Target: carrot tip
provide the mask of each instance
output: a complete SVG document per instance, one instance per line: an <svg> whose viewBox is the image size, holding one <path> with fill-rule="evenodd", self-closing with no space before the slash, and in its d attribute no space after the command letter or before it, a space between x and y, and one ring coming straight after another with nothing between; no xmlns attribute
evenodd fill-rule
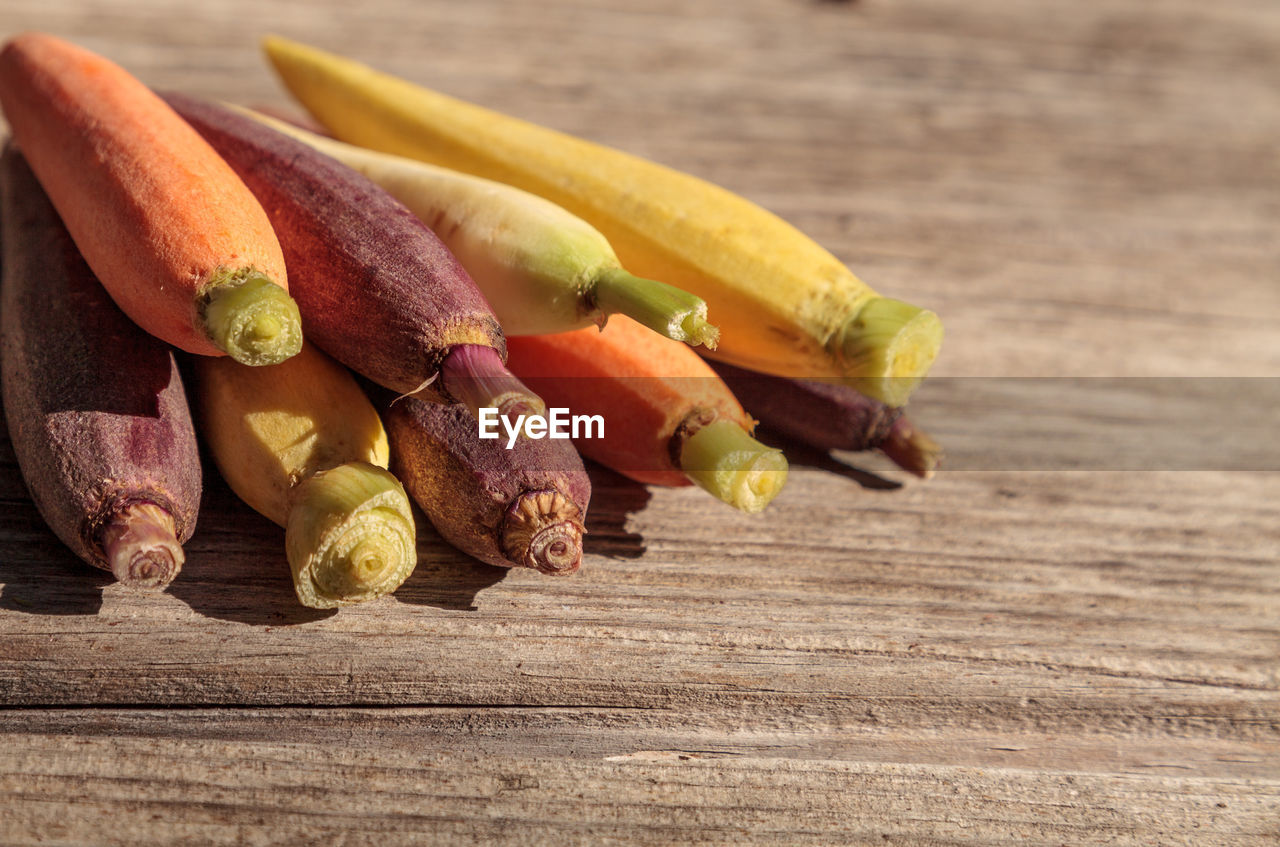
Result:
<svg viewBox="0 0 1280 847"><path fill-rule="evenodd" d="M583 527L581 510L568 498L556 490L528 492L522 494L507 512L501 532L503 553L513 564L532 568L548 575L567 575L577 570L581 562Z"/></svg>
<svg viewBox="0 0 1280 847"><path fill-rule="evenodd" d="M894 299L877 297L869 301L843 328L835 337L836 353L843 361L846 375L853 378L853 385L858 391L894 407L902 406L930 368L939 351L943 334L942 325L935 313Z"/></svg>
<svg viewBox="0 0 1280 847"><path fill-rule="evenodd" d="M121 584L139 588L158 589L164 588L176 577L184 562L184 552L176 537L173 517L161 507L148 503L132 504L115 516L103 531L102 539L103 549L112 573Z"/></svg>
<svg viewBox="0 0 1280 847"><path fill-rule="evenodd" d="M635 276L620 268L612 268L604 271L595 281L593 298L597 308L606 316L612 313L623 314L666 337L694 346L702 345L714 350L719 337L719 330L707 320L707 304L701 298L668 284Z"/></svg>
<svg viewBox="0 0 1280 847"><path fill-rule="evenodd" d="M928 479L933 476L943 457L943 450L940 444L923 431L917 428L905 417L899 417L892 426L889 433L877 448L900 467L921 478Z"/></svg>
<svg viewBox="0 0 1280 847"><path fill-rule="evenodd" d="M257 366L277 364L298 353L302 343L301 318L296 304L286 290L254 269L218 272L206 288L203 297L202 317L206 334L217 347L242 364Z"/></svg>
<svg viewBox="0 0 1280 847"><path fill-rule="evenodd" d="M706 309L704 305L700 310L686 316L681 325L686 338L680 339L692 346L703 346L710 350L715 350L719 340L719 329L706 320Z"/></svg>
<svg viewBox="0 0 1280 847"><path fill-rule="evenodd" d="M721 420L704 425L686 439L680 451L681 469L691 481L729 505L749 513L761 512L782 489L787 478L788 464L781 451L767 447L754 439L739 425L733 421Z"/></svg>

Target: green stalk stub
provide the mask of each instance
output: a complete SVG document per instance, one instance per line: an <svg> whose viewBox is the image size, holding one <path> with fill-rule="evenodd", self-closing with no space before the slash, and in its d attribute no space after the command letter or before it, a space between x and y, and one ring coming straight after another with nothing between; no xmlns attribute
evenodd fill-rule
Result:
<svg viewBox="0 0 1280 847"><path fill-rule="evenodd" d="M116 515L102 531L101 539L104 552L111 571L119 583L134 587L156 589L164 588L176 577L184 562L184 552L175 535L175 525L172 517L165 509L150 503L133 503Z"/></svg>
<svg viewBox="0 0 1280 847"><path fill-rule="evenodd" d="M352 462L312 475L295 486L286 529L286 549L297 595L304 607L324 609L371 600L395 590L416 566L416 532L409 501L400 482L386 470L367 463Z"/></svg>
<svg viewBox="0 0 1280 847"><path fill-rule="evenodd" d="M495 349L481 345L457 345L451 349L441 366L440 375L443 389L453 399L467 407L473 418L479 419L479 410L483 408L497 408L499 416L516 418L520 415L546 415L546 404L506 368Z"/></svg>
<svg viewBox="0 0 1280 847"><path fill-rule="evenodd" d="M859 391L892 407L902 406L931 366L939 351L943 334L941 322L933 312L890 298L876 297L868 302L836 335L837 355L843 360L846 375L853 378L852 385Z"/></svg>
<svg viewBox="0 0 1280 847"><path fill-rule="evenodd" d="M237 361L247 365L271 365L284 361L299 352L302 342L301 320L298 307L287 291L260 273L250 270L218 272L204 292L201 313L206 334L215 345Z"/></svg>
<svg viewBox="0 0 1280 847"><path fill-rule="evenodd" d="M605 315L617 313L626 315L664 336L695 346L702 345L714 351L719 337L719 330L707 321L707 304L700 298L668 284L635 276L618 267L604 271L594 283L594 303Z"/></svg>
<svg viewBox="0 0 1280 847"><path fill-rule="evenodd" d="M738 423L720 419L700 428L685 440L680 455L680 467L689 479L719 499L745 512L754 513L762 511L781 490L786 481L788 465L780 450L769 448L754 439Z"/></svg>

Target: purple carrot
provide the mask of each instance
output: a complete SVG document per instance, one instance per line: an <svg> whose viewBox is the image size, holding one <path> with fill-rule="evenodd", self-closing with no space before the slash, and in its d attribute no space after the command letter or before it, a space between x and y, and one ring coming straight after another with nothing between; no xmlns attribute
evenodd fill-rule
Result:
<svg viewBox="0 0 1280 847"><path fill-rule="evenodd" d="M859 451L878 449L903 469L923 478L930 478L942 459L942 449L934 440L916 426L897 408L891 408L842 384L794 379L763 374L708 359L709 363L730 388L749 414L777 433L818 449Z"/></svg>
<svg viewBox="0 0 1280 847"><path fill-rule="evenodd" d="M519 439L507 450L506 439L480 439L476 423L460 406L446 406L405 398L383 412L392 454L392 469L441 535L455 547L489 564L511 567L530 567L549 575L566 575L578 569L591 486L581 460L569 440Z"/></svg>
<svg viewBox="0 0 1280 847"><path fill-rule="evenodd" d="M141 330L118 309L83 260L57 214L19 152L11 143L0 158L0 176L3 182L3 288L0 292L0 384L10 436L24 479L41 515L59 538L86 563L112 572L121 583L160 588L172 581L184 561L182 546L194 530L201 493L201 470L194 431L178 370L169 347Z"/></svg>
<svg viewBox="0 0 1280 847"><path fill-rule="evenodd" d="M542 409L542 403L505 369L506 343L494 314L470 277L434 233L393 197L359 173L304 144L222 106L179 94L164 94L163 98L221 154L263 205L283 247L292 294L301 312L305 337L344 364L378 384L402 394L418 392L426 400L464 403L475 416L482 407L497 407L508 413Z"/></svg>

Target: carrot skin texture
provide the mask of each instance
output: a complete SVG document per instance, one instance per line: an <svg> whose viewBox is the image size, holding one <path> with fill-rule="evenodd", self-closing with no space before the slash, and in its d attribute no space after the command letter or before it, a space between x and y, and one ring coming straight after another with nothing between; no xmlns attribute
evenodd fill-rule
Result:
<svg viewBox="0 0 1280 847"><path fill-rule="evenodd" d="M710 365L749 412L767 427L787 437L819 449L860 451L878 448L902 412L900 408L891 408L843 384L793 379L764 374L711 360Z"/></svg>
<svg viewBox="0 0 1280 847"><path fill-rule="evenodd" d="M137 327L113 302L92 273L22 156L10 144L0 159L0 180L3 184L3 287L0 293L0 380L11 441L29 491L46 523L77 556L95 567L112 570L103 549L103 534L115 517L133 507L155 505L171 518L177 543L185 543L195 528L201 493L201 470L194 430L177 364L169 348Z"/></svg>
<svg viewBox="0 0 1280 847"><path fill-rule="evenodd" d="M165 93L164 99L218 151L258 198L278 234L291 275L291 292L301 311L306 339L373 382L403 394L415 392L437 376L450 347L469 344L492 347L505 359L505 342L495 316L465 271L432 232L397 201L357 172L297 141L223 107L181 94ZM452 399L433 383L420 395L440 402Z"/></svg>
<svg viewBox="0 0 1280 847"><path fill-rule="evenodd" d="M480 439L476 423L463 408L423 402L410 397L391 404L383 414L392 448L392 469L441 535L454 547L488 564L508 567L529 566L547 574L564 575L577 570L581 557L581 536L591 493L590 481L578 454L569 441L520 439L507 451L501 439Z"/></svg>
<svg viewBox="0 0 1280 847"><path fill-rule="evenodd" d="M566 407L574 414L601 415L604 419L604 438L583 438L575 442L582 454L640 482L672 487L692 484L674 462L672 441L687 424L701 425L716 419L736 422L749 434L755 423L709 366L692 348L661 336L623 316L614 315L603 330L591 328L553 335L508 338L509 367L551 406Z"/></svg>
<svg viewBox="0 0 1280 847"><path fill-rule="evenodd" d="M225 355L204 332L199 300L216 272L255 269L287 291L284 259L267 217L243 183L207 143L142 83L106 59L50 36L29 32L11 39L0 53L0 104L34 171L88 263L120 309L146 331L186 351L206 355Z"/></svg>

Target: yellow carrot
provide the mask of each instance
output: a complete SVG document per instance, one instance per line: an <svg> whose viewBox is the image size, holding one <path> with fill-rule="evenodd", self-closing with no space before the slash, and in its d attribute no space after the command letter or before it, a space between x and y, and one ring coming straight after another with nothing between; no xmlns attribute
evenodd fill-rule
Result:
<svg viewBox="0 0 1280 847"><path fill-rule="evenodd" d="M330 132L341 140L498 180L545 197L588 221L607 237L625 267L642 276L660 279L703 298L722 333L715 357L756 370L794 377L844 377L862 391L891 405L901 405L934 360L941 342L941 324L932 312L878 295L828 252L786 222L745 199L699 179L644 160L444 96L335 55L280 38L265 41L266 52L287 87Z"/></svg>
<svg viewBox="0 0 1280 847"><path fill-rule="evenodd" d="M415 527L407 496L399 482L386 470L389 457L387 437L378 415L349 372L309 344L291 360L269 368L249 368L227 359L201 358L196 363L199 429L227 483L249 506L286 529L285 545L298 599L309 608L329 608L375 598L396 589L416 566Z"/></svg>

